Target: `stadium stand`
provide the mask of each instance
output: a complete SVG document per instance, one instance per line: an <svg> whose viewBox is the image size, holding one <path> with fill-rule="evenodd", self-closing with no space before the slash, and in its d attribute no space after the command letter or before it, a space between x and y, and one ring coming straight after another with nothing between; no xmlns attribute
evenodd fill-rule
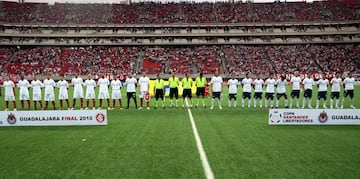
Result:
<svg viewBox="0 0 360 179"><path fill-rule="evenodd" d="M56 4L51 6L40 3L28 3L20 4L12 2L5 2L1 1L1 6L3 14L1 21L15 23L69 23L80 24L106 24L110 23L121 24L158 24L181 23L228 23L251 22L296 22L319 21L330 21L359 20L360 16L357 10L359 7L359 2L355 1L318 1L311 3L302 2L284 3L237 3L233 4L217 2L218 3L154 3L148 2L134 3L129 5L123 4L112 5L108 4Z"/></svg>

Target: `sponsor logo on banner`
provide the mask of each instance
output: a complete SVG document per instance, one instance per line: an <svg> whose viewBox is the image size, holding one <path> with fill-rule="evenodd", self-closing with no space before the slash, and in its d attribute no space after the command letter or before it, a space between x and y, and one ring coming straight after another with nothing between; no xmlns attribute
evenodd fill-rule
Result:
<svg viewBox="0 0 360 179"><path fill-rule="evenodd" d="M8 123L12 125L16 123L16 118L14 114L10 113L7 118Z"/></svg>
<svg viewBox="0 0 360 179"><path fill-rule="evenodd" d="M279 123L282 119L282 115L279 111L275 111L269 114L271 115L269 116L270 118L271 123Z"/></svg>
<svg viewBox="0 0 360 179"><path fill-rule="evenodd" d="M360 125L360 110L354 109L269 109L269 125Z"/></svg>
<svg viewBox="0 0 360 179"><path fill-rule="evenodd" d="M318 118L319 120L319 122L324 123L328 120L328 116L326 112L324 111L322 112L321 112Z"/></svg>
<svg viewBox="0 0 360 179"><path fill-rule="evenodd" d="M105 120L105 115L103 113L100 113L96 114L96 119L99 123L103 123Z"/></svg>

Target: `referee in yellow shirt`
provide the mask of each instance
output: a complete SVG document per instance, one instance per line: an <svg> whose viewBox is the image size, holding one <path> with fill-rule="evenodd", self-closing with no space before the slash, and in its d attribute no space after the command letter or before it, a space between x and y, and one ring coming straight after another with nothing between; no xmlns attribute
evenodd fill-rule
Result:
<svg viewBox="0 0 360 179"><path fill-rule="evenodd" d="M157 109L158 105L158 99L160 98L162 101L162 105L163 109L165 109L164 100L165 102L164 93L164 80L160 78L160 74L157 74L157 79L155 81L154 87L156 103L155 101L155 109Z"/></svg>
<svg viewBox="0 0 360 179"><path fill-rule="evenodd" d="M202 76L204 75L201 72L198 77L195 79L196 91L197 100L196 109L199 105L199 98L202 97L202 103L204 108L206 107L205 104L204 97L205 99L205 92L206 78Z"/></svg>
<svg viewBox="0 0 360 179"><path fill-rule="evenodd" d="M178 107L178 90L179 82L179 78L175 76L175 72L173 71L170 78L168 80L170 88L170 95L169 93L170 101L170 107L173 107L174 106L173 97L175 97L176 101L176 107Z"/></svg>
<svg viewBox="0 0 360 179"><path fill-rule="evenodd" d="M187 96L189 99L189 105L186 106L192 108L192 100L191 102L192 94L191 89L193 82L192 78L191 78L189 73L186 73L186 76L182 79L183 93L183 107L185 107L185 100Z"/></svg>

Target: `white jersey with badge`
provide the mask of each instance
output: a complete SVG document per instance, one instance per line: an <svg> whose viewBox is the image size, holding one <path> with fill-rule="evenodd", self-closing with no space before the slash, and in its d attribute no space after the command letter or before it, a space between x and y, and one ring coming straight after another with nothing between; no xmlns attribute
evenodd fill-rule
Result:
<svg viewBox="0 0 360 179"><path fill-rule="evenodd" d="M265 81L266 87L266 93L274 93L275 91L275 83L276 83L275 79L268 79Z"/></svg>
<svg viewBox="0 0 360 179"><path fill-rule="evenodd" d="M247 92L251 93L251 86L253 82L251 78L244 78L242 81L243 88L243 92Z"/></svg>
<svg viewBox="0 0 360 179"><path fill-rule="evenodd" d="M82 85L83 87L83 82L82 78L78 77L77 78L73 78L72 81L72 85L73 83L74 89L73 98L83 98L83 89Z"/></svg>
<svg viewBox="0 0 360 179"><path fill-rule="evenodd" d="M296 76L292 77L290 83L291 81L292 86L292 90L300 90L300 88L301 78L299 77L294 77Z"/></svg>
<svg viewBox="0 0 360 179"><path fill-rule="evenodd" d="M148 92L149 90L150 79L147 77L143 77L143 76L139 78L140 91L143 92Z"/></svg>
<svg viewBox="0 0 360 179"><path fill-rule="evenodd" d="M237 89L239 82L237 79L229 79L228 82L229 90L229 94L237 94Z"/></svg>
<svg viewBox="0 0 360 179"><path fill-rule="evenodd" d="M127 87L127 92L136 92L136 86L137 82L136 78L132 77L133 78L127 78L125 82Z"/></svg>
<svg viewBox="0 0 360 179"><path fill-rule="evenodd" d="M318 92L319 91L327 91L328 89L327 90L329 82L327 79L319 79L317 83L319 86Z"/></svg>
<svg viewBox="0 0 360 179"><path fill-rule="evenodd" d="M287 81L286 79L283 80L279 79L276 81L277 89L277 94L282 94L286 93L286 89Z"/></svg>
<svg viewBox="0 0 360 179"><path fill-rule="evenodd" d="M313 90L311 89L313 89L313 85L314 81L312 78L305 78L302 83L303 83L305 91L307 89Z"/></svg>
<svg viewBox="0 0 360 179"><path fill-rule="evenodd" d="M107 78L101 78L98 80L99 90L98 99L109 99L109 95L108 88L110 82L109 81Z"/></svg>
<svg viewBox="0 0 360 179"><path fill-rule="evenodd" d="M55 81L52 79L45 79L44 82L45 91L44 96L44 100L47 101L54 101L55 99L54 92L54 88L56 85Z"/></svg>
<svg viewBox="0 0 360 179"><path fill-rule="evenodd" d="M218 76L213 76L211 79L210 83L212 86L212 91L215 92L221 92L222 90L222 84L223 82L222 77Z"/></svg>
<svg viewBox="0 0 360 179"><path fill-rule="evenodd" d="M33 90L33 101L41 101L41 88L43 87L43 83L39 80L34 80L31 82L31 86Z"/></svg>
<svg viewBox="0 0 360 179"><path fill-rule="evenodd" d="M345 85L345 90L354 90L355 78L351 77L352 78L346 77L348 78L345 78L343 82Z"/></svg>
<svg viewBox="0 0 360 179"><path fill-rule="evenodd" d="M5 101L14 101L15 99L13 87L14 89L15 85L12 81L4 81L3 84L3 86L5 90Z"/></svg>
<svg viewBox="0 0 360 179"><path fill-rule="evenodd" d="M254 92L257 93L261 92L262 93L263 92L263 88L264 82L262 79L257 79L253 81L254 85L254 90L255 88Z"/></svg>
<svg viewBox="0 0 360 179"><path fill-rule="evenodd" d="M120 80L113 80L111 81L112 93L112 99L121 99L121 90L120 90L122 86L122 84Z"/></svg>
<svg viewBox="0 0 360 179"><path fill-rule="evenodd" d="M31 99L29 97L29 92L28 87L29 89L30 85L28 81L29 80L23 79L25 80L21 80L18 82L18 86L20 89L19 94L20 92L19 97L19 99L22 100L27 100Z"/></svg>
<svg viewBox="0 0 360 179"><path fill-rule="evenodd" d="M331 81L331 85L332 87L331 92L340 92L341 88L342 79L340 78L333 78Z"/></svg>
<svg viewBox="0 0 360 179"><path fill-rule="evenodd" d="M59 88L59 100L68 99L68 90L67 90L69 86L68 82L65 80L61 80L57 82L57 88Z"/></svg>
<svg viewBox="0 0 360 179"><path fill-rule="evenodd" d="M96 84L95 80L91 79L86 79L88 80L85 80L84 84L86 87L86 91L85 98L88 99L95 99L95 90Z"/></svg>

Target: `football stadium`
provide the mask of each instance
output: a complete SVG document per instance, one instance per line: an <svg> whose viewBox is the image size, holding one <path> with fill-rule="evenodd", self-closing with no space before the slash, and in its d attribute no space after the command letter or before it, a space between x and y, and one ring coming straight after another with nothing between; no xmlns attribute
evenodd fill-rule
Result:
<svg viewBox="0 0 360 179"><path fill-rule="evenodd" d="M197 178L355 178L360 178L360 93L360 2L356 0L303 1L219 0L166 1L156 0L7 0L0 2L0 158L0 178Z"/></svg>

